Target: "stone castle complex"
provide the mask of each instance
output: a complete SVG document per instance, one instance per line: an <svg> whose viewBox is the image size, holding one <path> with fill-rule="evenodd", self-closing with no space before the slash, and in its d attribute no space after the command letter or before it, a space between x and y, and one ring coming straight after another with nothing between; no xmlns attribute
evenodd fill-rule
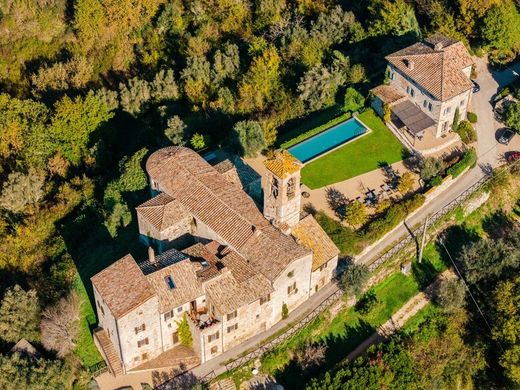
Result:
<svg viewBox="0 0 520 390"><path fill-rule="evenodd" d="M300 177L301 163L284 150L265 161L266 173L262 179L263 197L263 214L254 199L261 200L260 180L249 174L243 160L225 161L213 166L192 150L181 147L169 147L157 151L150 156L146 165L153 197L137 208L140 238L148 247L148 259L137 261L129 254L92 277L92 281L99 325L94 334L95 340L111 371L116 375L138 370L155 368L165 362L171 366L183 362L191 364L203 363L268 329L281 320L283 311L292 311L330 281L335 273L339 251L311 214L300 218ZM192 340L191 345L183 346L179 326L184 322L188 322Z"/></svg>

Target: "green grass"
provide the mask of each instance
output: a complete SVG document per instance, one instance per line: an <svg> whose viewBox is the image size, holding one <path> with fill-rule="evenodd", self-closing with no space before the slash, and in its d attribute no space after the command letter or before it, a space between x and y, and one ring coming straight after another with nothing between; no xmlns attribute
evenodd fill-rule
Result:
<svg viewBox="0 0 520 390"><path fill-rule="evenodd" d="M429 317L433 316L438 312L439 308L432 303L428 303L425 307L418 311L415 315L411 317L401 329L401 333L402 332L406 334L410 334L416 331L423 322Z"/></svg>
<svg viewBox="0 0 520 390"><path fill-rule="evenodd" d="M309 138L330 128L340 123L345 121L351 117L351 113L345 113L331 120L326 123L311 129L292 138L285 142L280 145L280 147L286 149Z"/></svg>
<svg viewBox="0 0 520 390"><path fill-rule="evenodd" d="M383 164L391 164L400 161L405 154L405 150L399 141L372 110L367 110L357 118L373 131L338 149L331 152L304 166L302 170L302 182L311 188L315 189L351 178L378 168Z"/></svg>

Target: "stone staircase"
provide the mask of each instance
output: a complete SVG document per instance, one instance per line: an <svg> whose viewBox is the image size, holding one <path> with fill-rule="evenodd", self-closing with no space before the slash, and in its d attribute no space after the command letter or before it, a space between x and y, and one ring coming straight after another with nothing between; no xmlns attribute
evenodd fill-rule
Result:
<svg viewBox="0 0 520 390"><path fill-rule="evenodd" d="M110 371L114 376L118 376L123 375L123 370L121 362L119 357L106 331L102 328L98 328L94 330L94 340L101 352L106 361Z"/></svg>

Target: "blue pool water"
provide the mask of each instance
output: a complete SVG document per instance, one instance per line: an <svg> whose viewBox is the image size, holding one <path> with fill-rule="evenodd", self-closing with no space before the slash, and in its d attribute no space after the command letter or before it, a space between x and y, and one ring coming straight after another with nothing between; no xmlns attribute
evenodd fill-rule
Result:
<svg viewBox="0 0 520 390"><path fill-rule="evenodd" d="M367 130L357 119L352 118L331 128L289 148L288 151L295 157L303 163L304 163L344 143L365 133Z"/></svg>

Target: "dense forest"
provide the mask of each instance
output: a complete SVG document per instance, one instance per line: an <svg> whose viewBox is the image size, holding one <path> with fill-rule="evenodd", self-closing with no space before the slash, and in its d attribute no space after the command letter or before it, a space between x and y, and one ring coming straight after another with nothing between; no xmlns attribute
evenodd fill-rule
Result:
<svg viewBox="0 0 520 390"><path fill-rule="evenodd" d="M489 54L491 63L500 66L514 60L520 50L520 17L518 0L368 0L364 1L295 0L0 0L0 311L0 387L7 389L35 389L84 387L89 377L88 370L101 360L90 338L96 319L89 299L91 275L128 252L140 254L132 208L147 197L147 181L141 166L148 153L166 144L187 145L199 150L235 144L243 154L254 154L262 149L278 147L287 131L303 121L336 115L347 88L353 88L365 95L370 87L384 80L385 55L436 31L463 41L477 55ZM43 357L36 361L7 353L22 337L34 344Z"/></svg>

